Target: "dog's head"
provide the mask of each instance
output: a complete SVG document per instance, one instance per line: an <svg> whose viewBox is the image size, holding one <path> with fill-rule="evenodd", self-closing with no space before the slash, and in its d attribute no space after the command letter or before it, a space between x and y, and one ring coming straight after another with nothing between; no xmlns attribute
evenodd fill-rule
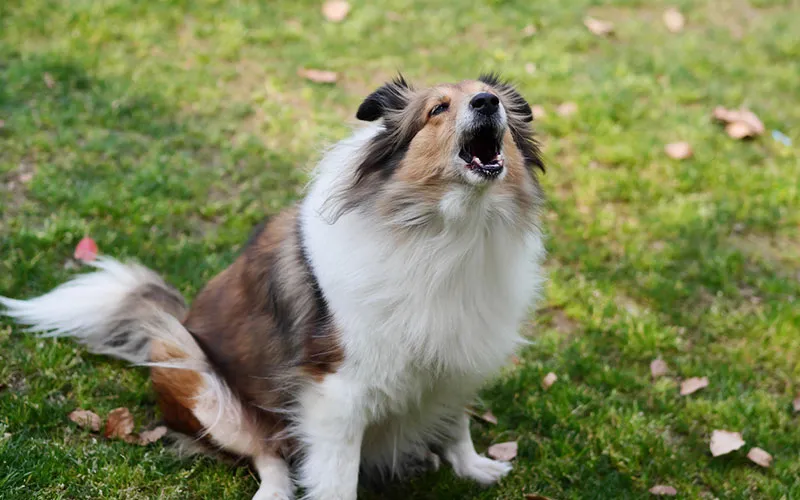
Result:
<svg viewBox="0 0 800 500"><path fill-rule="evenodd" d="M470 80L423 89L414 89L401 77L380 87L364 100L356 114L357 119L370 122L381 120L379 128L358 153L354 183L348 191L348 209L367 200L376 200L384 211L398 211L402 207L406 209L402 219L413 225L429 220L449 191L480 193L484 198L494 193L514 196L521 211L533 205L538 192L535 169L543 169L537 144L533 138L531 127L532 115L530 106L514 88L494 75L485 75L476 80ZM413 224L409 219L411 213L415 213Z"/></svg>

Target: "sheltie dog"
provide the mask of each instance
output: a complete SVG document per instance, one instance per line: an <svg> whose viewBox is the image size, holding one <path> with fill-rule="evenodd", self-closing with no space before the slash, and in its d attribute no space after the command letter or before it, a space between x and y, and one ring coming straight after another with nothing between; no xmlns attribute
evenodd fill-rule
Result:
<svg viewBox="0 0 800 500"><path fill-rule="evenodd" d="M187 435L209 448L249 459L262 480L256 499L292 499L296 483L309 499L355 500L359 478L374 473L401 475L410 463L447 461L458 476L489 485L506 476L512 466L476 453L465 409L484 382L502 367L522 341L518 331L541 285L543 245L538 216L543 200L536 172L544 167L531 129L532 113L527 101L509 84L490 74L476 79L415 90L401 76L376 90L362 102L355 117L369 123L326 151L304 198L259 227L234 263L209 282L188 308L182 296L153 272L139 265L103 258L94 263L97 271L79 276L40 297L24 301L0 298L6 315L36 331L72 337L93 351L150 367L152 381L165 422L175 432Z"/></svg>

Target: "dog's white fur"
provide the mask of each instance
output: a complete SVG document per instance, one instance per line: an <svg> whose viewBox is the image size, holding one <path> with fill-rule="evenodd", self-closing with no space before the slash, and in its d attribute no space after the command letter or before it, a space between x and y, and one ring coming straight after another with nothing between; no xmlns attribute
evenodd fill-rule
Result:
<svg viewBox="0 0 800 500"><path fill-rule="evenodd" d="M299 432L308 449L300 477L311 498L355 499L357 464L361 461L391 469L401 454L420 452L431 436L448 430L442 427L457 422L457 440L444 453L459 475L490 484L509 472L510 466L479 456L472 445L463 409L487 378L498 371L522 340L517 330L541 284L540 263L544 253L541 233L500 224L490 224L497 213L512 209L510 199L464 186L453 186L440 205L446 220L443 231L397 238L386 220L359 209L348 212L331 226L325 213L330 195L351 181L352 160L379 129L380 125L365 128L332 149L324 158L301 211L310 261L342 333L345 361L339 370L302 393Z"/></svg>
<svg viewBox="0 0 800 500"><path fill-rule="evenodd" d="M329 215L332 199L352 182L355 160L382 125L367 126L332 148L321 160L300 214L309 260L341 333L344 361L337 371L301 389L294 431L305 446L298 477L309 499L355 499L360 465L376 467L393 475L402 456L426 456L431 439L446 437L443 455L458 475L489 485L508 473L511 465L478 455L472 443L464 409L487 378L496 373L522 341L517 330L541 284L542 236L534 225L522 228L502 222L516 209L510 196L465 185L452 185L439 204L444 226L435 232L418 231L399 238L390 219L358 209L347 211L332 224ZM96 264L100 272L83 275L41 297L27 301L0 298L6 314L41 331L74 336L94 350L102 349L103 326L129 293L146 283L164 284L154 273L141 267L104 259ZM293 494L288 468L280 458L261 454L253 444L263 439L246 421L243 411L228 387L207 365L204 357L178 320L165 315L141 334L173 343L189 354L184 367L203 372L207 396L194 412L216 444L251 456L263 482L256 499L290 499ZM135 352L124 354L105 351L136 363L146 363L146 353Z"/></svg>

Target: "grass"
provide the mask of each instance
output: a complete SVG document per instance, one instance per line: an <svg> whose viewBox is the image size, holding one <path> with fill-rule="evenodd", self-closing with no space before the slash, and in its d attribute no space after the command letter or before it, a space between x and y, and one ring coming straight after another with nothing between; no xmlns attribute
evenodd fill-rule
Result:
<svg viewBox="0 0 800 500"><path fill-rule="evenodd" d="M255 222L297 199L321 146L347 135L360 99L399 69L421 84L475 77L481 70L498 70L516 81L529 100L550 112L538 122L549 170L542 180L550 198L547 214L550 281L541 312L526 327L536 341L481 395L500 420L497 426L473 424L480 451L493 442L518 438L521 447L514 471L499 487L483 490L441 471L364 498L467 499L517 499L534 492L553 498L646 498L652 484L672 484L683 498L800 498L800 432L790 404L800 385L800 154L772 139L769 131L779 129L799 144L800 5L794 0L675 1L689 21L683 33L669 34L660 19L667 2L637 0L496 0L469 8L445 1L353 2L352 12L342 25L323 22L317 2L180 2L5 0L0 9L0 294L21 297L42 293L72 275L63 265L81 236L91 234L105 253L137 259L161 272L189 297L230 262ZM248 470L203 458L179 459L160 444L143 447L107 441L78 429L65 418L77 406L103 413L120 405L132 409L141 427L159 420L145 371L93 356L69 342L38 339L0 322L0 497L6 499L101 498L247 498L258 485ZM715 105L751 107L767 125L767 134L752 141L732 141L708 116ZM707 443L713 429L740 430L748 446L726 457L711 458ZM312 84L295 75L300 66L339 71L341 80L334 86ZM581 24L587 14L616 23L614 38L592 36ZM677 395L681 378L706 375L711 386L687 398ZM664 156L664 143L689 140L695 157L679 162ZM743 457L749 446L760 446L774 455L773 467L761 470ZM670 376L651 381L648 364L660 356L670 365ZM576 102L578 113L561 117L553 111L560 102ZM546 392L539 382L551 370L560 380ZM528 23L539 29L532 37L521 34Z"/></svg>

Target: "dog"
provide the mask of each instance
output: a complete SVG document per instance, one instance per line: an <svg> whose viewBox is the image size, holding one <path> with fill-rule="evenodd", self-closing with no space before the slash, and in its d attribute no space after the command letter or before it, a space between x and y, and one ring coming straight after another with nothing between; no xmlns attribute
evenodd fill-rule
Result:
<svg viewBox="0 0 800 500"><path fill-rule="evenodd" d="M183 297L150 269L102 257L93 263L97 270L77 277L42 296L25 301L1 298L6 316L52 336L71 336L93 351L149 367L160 410L168 427L208 448L249 459L262 480L255 499L290 499L299 485L309 499L355 500L360 477L373 474L397 476L417 460L450 463L456 475L490 486L511 471L510 464L478 455L471 439L466 408L488 378L497 372L523 342L518 330L541 288L544 251L540 215L543 199L537 170L545 171L533 132L531 107L512 85L493 75L417 90L399 76L367 96L355 116L366 124L323 154L303 200L259 226L234 263L210 281L188 309Z"/></svg>

